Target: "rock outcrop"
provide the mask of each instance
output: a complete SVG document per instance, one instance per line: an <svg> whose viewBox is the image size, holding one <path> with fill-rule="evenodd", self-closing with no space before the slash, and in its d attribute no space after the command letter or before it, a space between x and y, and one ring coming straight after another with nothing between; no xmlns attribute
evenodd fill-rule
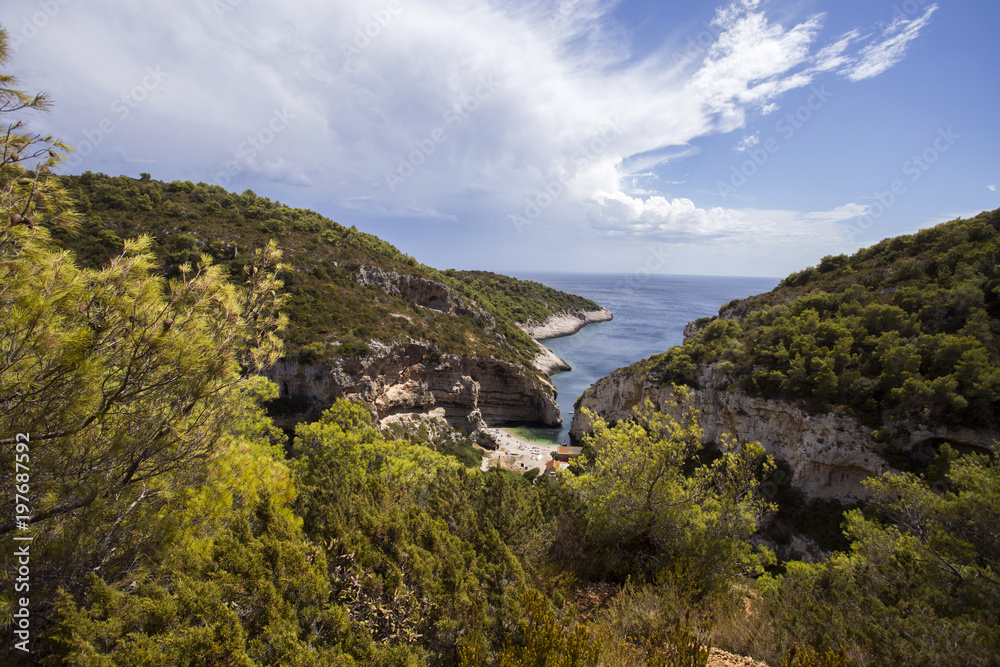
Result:
<svg viewBox="0 0 1000 667"><path fill-rule="evenodd" d="M880 475L891 468L882 454L885 446L874 439L872 429L851 416L828 413L811 414L791 402L754 397L740 391L728 391L725 377L712 365L702 369L698 390L693 391L692 404L699 412L705 442L718 442L722 434L731 434L743 441L760 441L767 451L790 466L792 483L810 497L837 499L843 501L865 500L867 493L861 482L868 477ZM630 416L633 407L648 399L662 409L667 409L672 397L672 388L638 377L623 368L594 384L578 401L570 432L572 437L580 439L589 429L581 410L586 407L612 423ZM935 444L946 441L969 447L986 448L997 438L998 433L965 429L958 430L917 424L905 425L895 424L894 430L908 434L900 445L913 456L931 458Z"/></svg>
<svg viewBox="0 0 1000 667"><path fill-rule="evenodd" d="M542 344L532 364L543 374L539 376L517 364L491 357L442 355L433 352L429 344L415 341L386 345L368 341L373 353L361 357L336 359L327 364L311 364L292 359L281 360L266 372L281 390L275 422L286 429L301 421L315 420L333 401L343 398L362 400L382 423L411 418L441 420L466 429L481 446L495 446L488 427L512 423L540 423L551 427L562 424L554 386L546 377L562 370L570 370L570 366ZM487 334L497 329L493 315L445 284L430 279L362 265L353 278L361 286L375 286L389 294L425 308L457 316L469 315L480 320ZM596 311L567 311L551 317L541 324L522 328L536 339L573 334L588 323L612 319L611 313L603 309Z"/></svg>
<svg viewBox="0 0 1000 667"><path fill-rule="evenodd" d="M292 358L279 361L266 372L277 384L287 414L277 417L279 425L287 427L302 420L314 420L338 398L357 398L364 402L378 419L403 414L435 413L475 434L493 426L506 423L533 422L553 426L561 423L554 386L545 378L534 377L515 364L498 359L449 355L435 356L427 344L408 343L382 347L366 357L333 360L330 365L306 364Z"/></svg>
<svg viewBox="0 0 1000 667"><path fill-rule="evenodd" d="M539 323L532 321L518 325L523 331L536 340L543 340L571 335L576 333L589 324L593 323L609 321L613 319L613 314L605 308L589 311L574 309L559 312L549 316L544 322Z"/></svg>
<svg viewBox="0 0 1000 667"><path fill-rule="evenodd" d="M422 277L390 271L386 271L379 267L369 267L363 266L358 269L355 280L360 286L375 285L391 296L395 296L422 307L454 315L471 315L483 321L487 332L495 327L495 320L491 314L463 297L450 287L442 283Z"/></svg>
<svg viewBox="0 0 1000 667"><path fill-rule="evenodd" d="M537 342L540 350L533 361L534 366L547 375L551 376L558 372L572 370L572 366L538 341L561 337L568 336L576 333L589 324L614 319L612 313L606 309L602 308L598 310L586 311L577 309L562 311L549 316L544 322L540 323L530 321L526 324L518 324L518 327Z"/></svg>
<svg viewBox="0 0 1000 667"><path fill-rule="evenodd" d="M571 366L547 347L540 343L537 343L541 351L536 356L533 361L535 367L547 376L551 376L559 372L572 370Z"/></svg>

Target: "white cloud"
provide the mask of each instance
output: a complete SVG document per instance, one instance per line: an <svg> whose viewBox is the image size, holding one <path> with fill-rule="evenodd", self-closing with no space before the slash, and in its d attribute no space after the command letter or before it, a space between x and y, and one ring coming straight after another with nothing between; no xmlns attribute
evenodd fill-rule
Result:
<svg viewBox="0 0 1000 667"><path fill-rule="evenodd" d="M865 214L869 207L853 203L831 210L805 213L779 210L733 209L721 207L701 208L688 198L669 199L661 196L635 197L619 193L600 193L593 198L587 215L592 227L605 233L616 235L629 235L675 243L698 243L710 246L733 247L779 247L785 244L823 246L842 244L845 240L843 228L837 224Z"/></svg>
<svg viewBox="0 0 1000 667"><path fill-rule="evenodd" d="M884 29L881 40L864 47L857 58L849 59L849 64L840 72L852 81L859 81L871 78L881 74L902 60L909 46L919 35L922 29L927 26L933 13L939 8L933 3L919 18L911 19L900 17Z"/></svg>
<svg viewBox="0 0 1000 667"><path fill-rule="evenodd" d="M743 126L746 107L763 106L789 90L807 85L813 80L807 73L793 71L809 61L809 47L822 23L822 16L815 16L789 29L770 23L764 13L751 11L758 3L742 3L746 6L733 5L718 12L713 25L720 30L717 41L709 48L705 60L685 88L685 92L701 102L704 111L716 120L716 131L727 132Z"/></svg>
<svg viewBox="0 0 1000 667"><path fill-rule="evenodd" d="M856 203L850 203L829 211L808 213L803 216L804 219L816 222L836 223L854 219L868 214L870 210L870 206Z"/></svg>
<svg viewBox="0 0 1000 667"><path fill-rule="evenodd" d="M854 30L817 50L825 16L820 13L786 27L770 19L762 0L740 0L723 5L713 17L711 42L684 67L667 67L673 53L664 51L638 56L614 16L614 0L563 0L559 3L464 0L406 0L391 14L384 0L287 0L281 3L218 3L208 0L151 3L138 0L91 0L63 5L58 16L17 54L56 99L55 111L44 128L79 146L105 116L113 119L116 128L93 147L80 168L125 169L116 152L125 145L135 163L156 162L159 177L214 181L235 162L227 187L239 190L264 182L296 189L296 203L365 216L446 221L506 220L551 191L559 192L544 211L547 224L580 226L581 219L603 232L741 241L756 238L836 239L835 214L700 209L690 198L666 198L651 188L679 183L652 177L654 168L698 154L697 139L742 128L748 113L772 113L786 92L809 85L825 71L841 71L854 81L874 76L897 63L937 6L916 20L897 22L875 43L857 49L862 37ZM125 119L114 115L110 105L141 82L146 66L162 67L170 76ZM19 26L24 2L0 6L0 23ZM292 116L279 133L269 126L276 113ZM760 139L754 133L740 143L745 149Z"/></svg>
<svg viewBox="0 0 1000 667"><path fill-rule="evenodd" d="M988 185L987 187L990 191L995 192L997 192L997 186L995 185Z"/></svg>
<svg viewBox="0 0 1000 667"><path fill-rule="evenodd" d="M744 136L742 140L734 147L734 151L739 152L744 152L756 145L760 144L760 134L759 131L751 135Z"/></svg>
<svg viewBox="0 0 1000 667"><path fill-rule="evenodd" d="M834 70L843 66L849 63L852 59L846 53L848 47L859 39L860 35L860 31L856 30L852 30L834 43L824 48L818 52L815 58L815 70L821 72Z"/></svg>

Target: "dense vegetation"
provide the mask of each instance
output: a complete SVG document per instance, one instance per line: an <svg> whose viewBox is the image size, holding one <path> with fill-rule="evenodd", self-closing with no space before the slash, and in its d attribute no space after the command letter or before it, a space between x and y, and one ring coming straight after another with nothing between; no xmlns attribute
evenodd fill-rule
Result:
<svg viewBox="0 0 1000 667"><path fill-rule="evenodd" d="M203 253L237 281L254 250L273 240L281 247L286 265L279 276L289 297L285 308L290 323L284 334L287 354L301 354L309 361L368 353L371 342L426 341L439 353L488 355L528 365L538 348L515 324L544 318L566 308L597 309L597 303L542 286L494 274L448 271L443 273L423 265L377 237L337 223L309 210L291 208L249 191L237 195L215 185L185 181L159 182L145 173L138 179L89 173L61 178L64 187L80 205L80 233L55 229L54 238L63 247L73 251L83 267L99 268L121 252L127 239L148 235L150 248L165 275L175 277L182 263L197 263ZM361 286L356 277L361 266L442 282L488 311L489 317L477 317L475 307L466 314L449 314L418 306L373 285Z"/></svg>
<svg viewBox="0 0 1000 667"><path fill-rule="evenodd" d="M587 311L600 309L599 304L580 296L564 293L534 281L518 280L507 276L484 271L456 271L449 269L444 274L458 279L461 291L485 306L493 313L498 313L514 322L523 323L540 323L553 313L574 309Z"/></svg>
<svg viewBox="0 0 1000 667"><path fill-rule="evenodd" d="M793 400L817 412L844 411L883 431L887 439L914 422L975 426L995 425L1000 410L1000 275L995 269L1000 253L1000 210L965 220L954 220L914 234L885 240L852 256L826 257L819 265L789 276L773 292L727 305L681 346L636 365L635 370L667 382L697 385L703 368L714 363L714 375L730 386L760 396Z"/></svg>
<svg viewBox="0 0 1000 667"><path fill-rule="evenodd" d="M152 202L143 229L163 237L116 241L104 232L137 224L124 212L111 227L94 224L94 208L77 212L69 194L89 191L52 175L63 147L13 121L0 137L0 448L20 495L12 509L22 522L0 519L2 659L47 665L265 665L662 666L706 664L709 643L785 665L989 665L1000 655L1000 467L993 456L960 456L946 446L924 475L895 474L871 481L873 503L847 516L847 548L823 563L775 565L768 551L754 547L755 532L769 511L761 482L775 465L757 444L725 441L719 454L702 450L696 413L684 409L685 391L677 389L678 418L643 407L614 427L596 419L585 457L561 477L528 478L497 470L482 473L461 447L442 448L432 433L381 433L361 406L338 401L316 423L298 425L294 457L260 405L277 391L258 371L279 357L297 293L280 290L296 245L249 244L232 257L175 255L169 238L187 232L151 223L175 198ZM0 115L46 106L44 98L24 95L5 73L0 76ZM166 185L126 179L115 183L166 193ZM28 564L15 555L28 536ZM6 62L5 35L0 30L0 65ZM70 238L79 255L60 248Z"/></svg>
<svg viewBox="0 0 1000 667"><path fill-rule="evenodd" d="M231 663L244 665L377 664L486 664L538 654L537 643L545 639L543 655L593 665L603 654L616 656L617 664L636 664L651 655L669 659L672 648L640 632L626 642L611 627L628 616L575 624L573 564L618 556L604 548L603 515L592 513L569 488L547 478L534 485L512 472L481 472L419 444L388 440L371 426L368 411L348 402L337 403L316 423L299 425L296 460L284 459L283 435L271 428L258 403L275 392L256 372L280 353L277 276L283 269L273 248L257 255L238 290L207 260L169 280L158 275L146 241L131 242L102 269L82 268L50 242L48 229L62 223L58 216L44 216L29 203L22 209L35 226L6 219L2 230L4 305L1 387L3 434L28 433L29 474L23 490L31 506L23 525L2 526L4 554L14 553L15 536L31 535L31 655L47 664L168 665ZM4 625L17 628L19 603L10 584L3 597ZM704 651L688 629L677 625L669 636L689 652ZM649 555L659 561L675 539L650 544ZM685 431L661 422L660 440ZM10 455L21 450L12 436L3 440ZM608 474L606 466L591 473L597 484ZM643 461L643 450L633 447L631 457ZM564 640L563 624L578 628ZM4 644L9 657L20 649ZM582 541L572 526L584 526Z"/></svg>

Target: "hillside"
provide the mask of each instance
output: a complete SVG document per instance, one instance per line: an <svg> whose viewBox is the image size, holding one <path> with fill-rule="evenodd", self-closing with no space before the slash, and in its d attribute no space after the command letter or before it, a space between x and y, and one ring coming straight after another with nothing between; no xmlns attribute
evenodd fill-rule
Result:
<svg viewBox="0 0 1000 667"><path fill-rule="evenodd" d="M988 446L1000 415L1000 279L995 269L1000 250L1000 210L963 220L956 220L910 235L885 240L850 256L825 257L819 265L788 276L774 291L724 305L718 316L690 323L683 344L621 370L618 375L660 387L676 383L789 404L806 414L847 419L874 433L872 447L893 466L908 466L921 442L933 446L945 438L972 446ZM916 452L926 463L929 453ZM949 431L952 437L932 436Z"/></svg>
<svg viewBox="0 0 1000 667"><path fill-rule="evenodd" d="M570 309L598 310L599 304L537 284L486 272L442 271L423 265L377 237L337 223L311 211L289 207L247 191L237 195L215 185L177 181L166 183L148 178L113 177L90 173L62 178L68 189L75 194L84 214L81 234L59 236L60 244L76 253L81 264L95 269L121 250L123 240L145 233L153 237L155 250L169 276L184 262L196 263L204 252L240 279L249 252L276 238L289 268L280 275L291 298L288 309L291 327L285 337L288 355L320 340L340 343L326 346L320 357L352 356L370 340L388 344L407 337L432 341L440 353L494 355L513 361L529 361L538 350L515 325ZM447 293L427 295L424 310L397 294L373 298L367 286L380 287L378 278L358 279L361 268L437 282L477 303L453 305L460 311L458 318L441 313L449 308ZM489 313L477 312L476 304ZM412 322L415 312L421 321Z"/></svg>
<svg viewBox="0 0 1000 667"><path fill-rule="evenodd" d="M577 401L571 433L578 440L590 431L585 410L612 421L624 419L646 399L667 410L676 384L690 386L706 442L720 443L728 433L742 440L761 442L781 467L767 480L770 495L781 507L767 534L785 558L812 557L846 545L839 529L843 505L872 500L866 481L892 471L924 472L947 443L961 451L991 453L1000 436L1000 278L995 271L1000 249L1000 210L941 224L913 235L888 239L848 256L827 257L818 265L788 276L771 292L727 303L716 316L689 323L683 344L617 371L593 384Z"/></svg>
<svg viewBox="0 0 1000 667"><path fill-rule="evenodd" d="M490 273L440 271L419 263L377 237L341 225L314 212L285 206L247 191L239 195L205 183L155 181L145 174L139 179L88 173L61 179L79 203L83 215L79 233L56 233L57 242L74 252L82 266L97 269L122 250L124 240L147 234L165 276L177 276L182 263L197 264L204 253L239 282L252 252L274 238L283 252L284 269L278 274L288 295L284 358L267 372L282 389L282 397L272 404L272 412L288 429L301 418L314 418L339 397L360 396L382 418L403 412L424 414L443 406L448 420L481 429L483 418L492 425L509 421L556 423L555 391L545 376L552 364L535 363L547 353L520 326L568 311L597 311L601 307L591 301L532 283Z"/></svg>
<svg viewBox="0 0 1000 667"><path fill-rule="evenodd" d="M464 293L489 306L492 312L500 312L509 316L521 330L537 340L571 335L587 324L612 319L611 313L594 302L583 297L564 293L537 282L520 280L486 271L468 271L454 272L450 270L445 273L455 277L460 281Z"/></svg>
<svg viewBox="0 0 1000 667"><path fill-rule="evenodd" d="M1000 416L1000 277L995 270L1000 251L1000 210L965 220L954 220L911 235L888 239L850 256L825 257L818 266L790 275L772 292L725 305L717 318L697 323L684 345L643 363L644 370L664 381L696 383L692 365L716 364L737 388L757 396L801 401L811 412L837 412L852 415L873 426L918 418L951 425L989 426Z"/></svg>

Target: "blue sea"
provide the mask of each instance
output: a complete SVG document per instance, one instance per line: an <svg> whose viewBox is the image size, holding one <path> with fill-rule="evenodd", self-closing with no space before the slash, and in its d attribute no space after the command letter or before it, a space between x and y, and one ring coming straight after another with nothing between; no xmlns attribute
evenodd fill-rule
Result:
<svg viewBox="0 0 1000 667"><path fill-rule="evenodd" d="M610 322L589 325L575 335L548 340L542 342L572 366L574 370L557 374L552 378L557 388L563 423L561 429L534 429L520 433L534 440L567 442L574 402L591 384L615 370L662 352L683 341L683 329L689 321L717 314L720 307L731 300L769 291L777 285L778 278L754 278L652 275L576 274L530 272L517 272L514 277L539 282L558 290L584 296L609 309L616 318Z"/></svg>

